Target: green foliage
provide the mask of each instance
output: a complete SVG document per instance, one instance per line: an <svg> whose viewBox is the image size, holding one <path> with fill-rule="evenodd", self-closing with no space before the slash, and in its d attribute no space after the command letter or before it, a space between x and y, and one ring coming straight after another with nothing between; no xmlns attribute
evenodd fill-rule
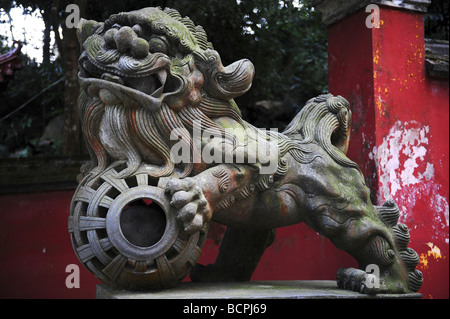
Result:
<svg viewBox="0 0 450 319"><path fill-rule="evenodd" d="M449 4L448 0L432 0L427 12L425 16L425 36L428 38L440 40L449 40Z"/></svg>
<svg viewBox="0 0 450 319"><path fill-rule="evenodd" d="M50 120L63 112L63 96L64 86L62 82L44 94L36 98L20 110L0 122L0 149L3 153L0 156L7 156L17 157L35 155L39 154L46 155L55 155L61 153L61 145L52 145L49 147L41 147L39 144L40 138L43 134L45 126ZM38 65L35 61L31 60L26 56L22 56L23 68L15 72L13 80L10 81L6 90L0 93L0 117L6 116L24 104L48 86L62 77L62 73L61 68L56 65Z"/></svg>

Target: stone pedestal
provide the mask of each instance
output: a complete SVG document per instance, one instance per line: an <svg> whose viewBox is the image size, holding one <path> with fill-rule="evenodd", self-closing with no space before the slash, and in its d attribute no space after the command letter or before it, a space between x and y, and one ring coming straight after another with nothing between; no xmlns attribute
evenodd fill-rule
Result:
<svg viewBox="0 0 450 319"><path fill-rule="evenodd" d="M171 289L159 291L134 292L123 290L117 290L105 285L97 285L96 299L202 299L387 299L391 298L400 299L418 299L422 298L422 294L418 293L404 294L400 295L396 294L382 294L371 296L345 290L339 289L335 281L251 281L253 282L233 283L181 283L176 287Z"/></svg>

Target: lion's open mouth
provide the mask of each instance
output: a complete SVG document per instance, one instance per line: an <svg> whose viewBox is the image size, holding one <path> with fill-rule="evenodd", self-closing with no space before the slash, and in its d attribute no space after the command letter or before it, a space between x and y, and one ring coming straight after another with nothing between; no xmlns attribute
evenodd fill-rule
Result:
<svg viewBox="0 0 450 319"><path fill-rule="evenodd" d="M150 109L157 110L167 96L177 95L182 89L182 81L178 77L171 75L166 63L164 57L159 56L159 61L152 64L153 68L147 68L146 72L136 72L132 69L128 70L124 67L125 61L129 64L133 63L132 57L125 56L110 64L104 65L95 60L95 57L83 52L79 60L79 73L80 81L84 83L90 82L92 87L99 87L96 83L104 83L115 96L113 99L101 99L108 104L125 103L120 92L124 91L128 91L130 96L133 96L142 101L145 100L144 105ZM98 94L99 90L93 89Z"/></svg>
<svg viewBox="0 0 450 319"><path fill-rule="evenodd" d="M79 60L80 72L80 76L84 78L96 78L112 82L129 87L155 97L159 97L164 93L173 92L177 90L177 84L175 79L168 79L168 73L166 69L161 68L154 70L150 70L155 73L140 74L138 73L126 72L126 73L116 68L116 65L102 65L88 57L84 52Z"/></svg>
<svg viewBox="0 0 450 319"><path fill-rule="evenodd" d="M84 78L95 78L125 86L131 89L139 91L155 99L159 99L163 98L165 94L176 94L181 88L182 84L177 77L170 74L170 59L164 52L157 52L150 47L146 39L139 38L133 30L127 26L122 27L115 25L103 34L94 34L87 38L83 46L85 49L79 58L80 76ZM114 34L113 39L111 34Z"/></svg>

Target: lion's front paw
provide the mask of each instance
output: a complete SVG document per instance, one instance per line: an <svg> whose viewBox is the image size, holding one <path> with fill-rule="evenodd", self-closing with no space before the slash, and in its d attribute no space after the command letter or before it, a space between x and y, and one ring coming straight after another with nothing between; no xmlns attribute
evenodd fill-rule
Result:
<svg viewBox="0 0 450 319"><path fill-rule="evenodd" d="M337 273L337 283L338 287L346 290L350 290L366 294L376 294L381 290L374 284L374 280L376 280L372 274L368 274L362 270L353 268L340 268Z"/></svg>
<svg viewBox="0 0 450 319"><path fill-rule="evenodd" d="M399 278L392 274L392 271L387 269L381 274L381 278L377 278L376 274L370 274L360 269L350 268L340 268L337 273L337 284L339 288L350 290L365 294L400 294L407 293L407 283L403 278ZM417 270L421 274L420 271Z"/></svg>
<svg viewBox="0 0 450 319"><path fill-rule="evenodd" d="M211 217L211 211L208 203L197 181L193 178L176 179L174 178L169 181L166 186L165 191L171 198L170 204L178 210L177 219L183 226L185 232L192 234L201 229L205 223L209 221Z"/></svg>

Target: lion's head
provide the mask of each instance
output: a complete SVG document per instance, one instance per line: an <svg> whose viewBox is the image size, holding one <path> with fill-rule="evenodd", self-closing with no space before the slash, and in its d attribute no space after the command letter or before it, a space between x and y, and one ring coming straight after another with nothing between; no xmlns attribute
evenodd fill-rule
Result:
<svg viewBox="0 0 450 319"><path fill-rule="evenodd" d="M243 94L250 88L255 69L249 60L244 59L224 67L218 54L207 40L207 36L202 26L197 26L187 17L182 18L175 9L145 8L137 11L115 14L104 22L81 20L78 30L82 51L79 61L79 79L81 87L79 106L84 134L92 157L92 169L102 172L113 160L127 160L128 169L122 175L132 174L142 163L150 164L152 176L165 176L175 173L178 169L170 159L170 149L173 144L180 141L192 145L192 127L194 119L201 121L202 130L212 127L221 130L211 119L220 116L227 116L241 122L240 112L232 99ZM178 171L181 177L189 175L193 168L193 163L184 163ZM179 141L174 141L169 138L174 129L179 136Z"/></svg>
<svg viewBox="0 0 450 319"><path fill-rule="evenodd" d="M308 163L318 156L314 150L318 144L342 165L356 166L344 157L348 140L348 123L350 116L348 101L328 95L324 95L310 101L282 134L258 130L243 120L239 110L233 99L245 93L251 86L254 74L253 64L247 59L240 60L224 67L219 55L208 41L204 29L194 24L188 17L182 17L175 9L145 8L140 10L113 15L104 22L82 20L78 29L82 52L79 61L79 79L81 87L79 108L83 131L92 159L91 166L82 169L83 173L90 172L93 177L105 170L110 164L120 160L125 161L127 168L121 171L118 177L123 178L129 176L144 166L147 174L156 177L172 175L181 178L206 169L194 141L195 124L200 123L200 134L208 130L219 132L225 142L217 146L234 156L237 149L252 139L257 140L258 145L278 143L274 158L276 175L285 172L282 156L288 152L302 163ZM227 125L232 121L242 128L253 132L242 139L227 131L218 118L226 118ZM172 157L175 144L181 144L191 150L189 159L177 164ZM309 129L302 129L306 118L311 124ZM225 149L226 141L232 141L231 148ZM250 160L255 154L245 154ZM255 162L261 165L261 157ZM334 146L340 149L339 153Z"/></svg>

